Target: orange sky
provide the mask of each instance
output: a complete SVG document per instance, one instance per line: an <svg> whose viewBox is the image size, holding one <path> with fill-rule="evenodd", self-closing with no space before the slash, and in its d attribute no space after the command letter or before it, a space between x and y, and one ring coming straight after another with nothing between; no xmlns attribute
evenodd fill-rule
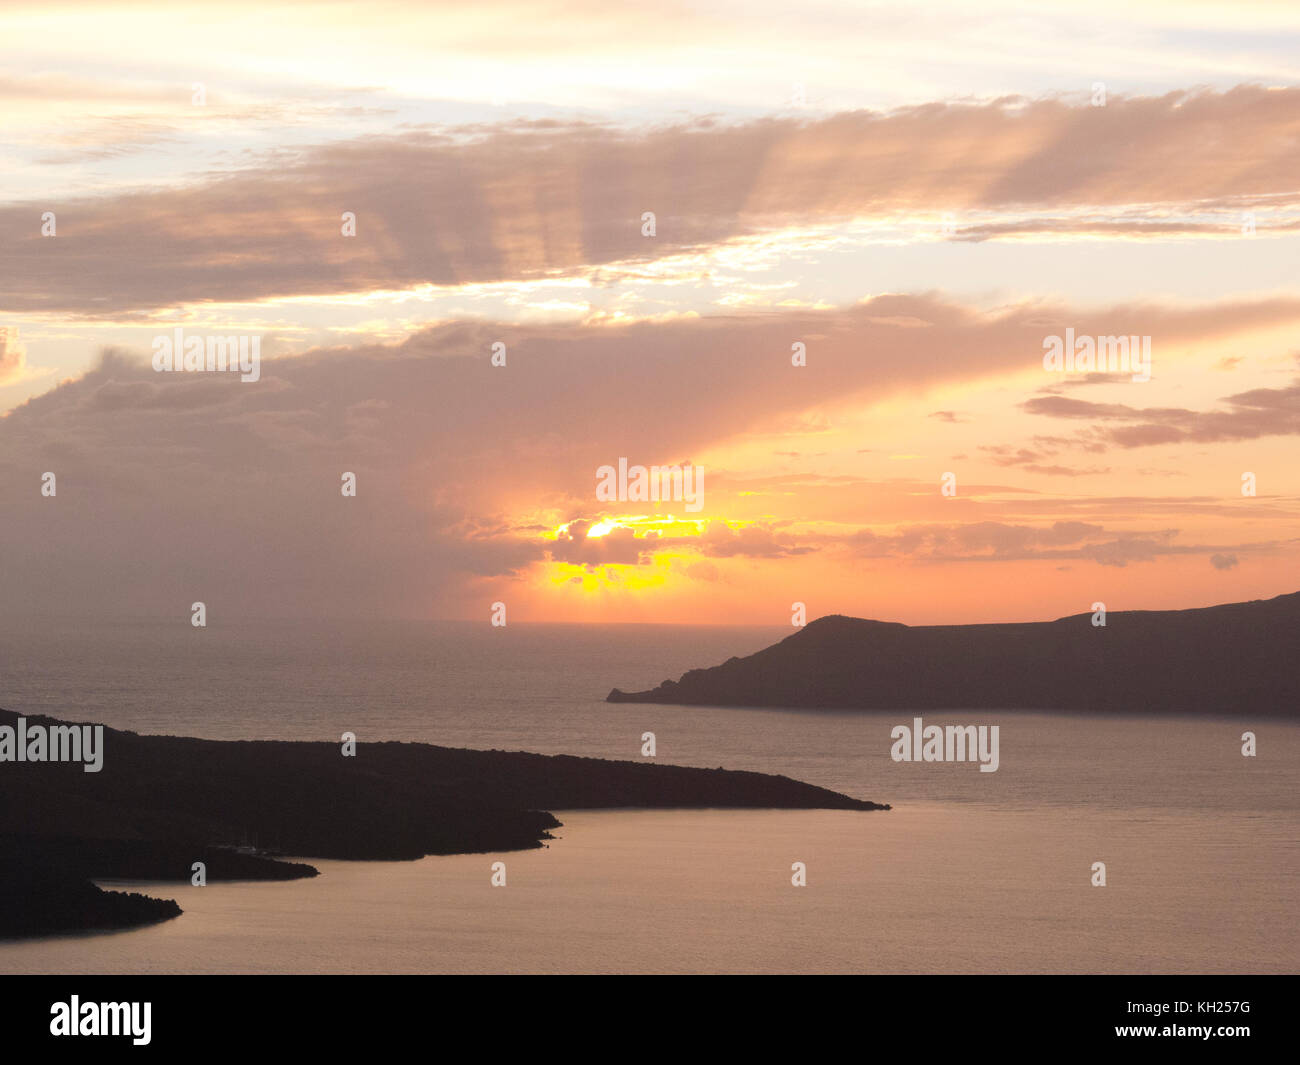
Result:
<svg viewBox="0 0 1300 1065"><path fill-rule="evenodd" d="M1300 98L1295 11L1277 5L1149 5L1123 48L1108 31L1106 5L1068 5L1028 20L1015 5L953 6L947 28L887 5L817 4L787 25L726 4L621 14L596 4L556 3L543 21L506 6L390 5L393 18L354 25L346 7L292 4L292 33L253 4L173 8L6 4L0 34L35 41L0 80L9 155L0 213L0 527L6 613L183 614L196 599L229 617L323 615L486 618L500 600L514 621L786 624L792 606L917 623L1043 619L1086 610L1181 607L1270 596L1300 588L1299 358ZM180 325L188 334L258 336L264 358L259 379L153 370L151 343ZM1044 343L1071 335L1150 337L1151 379L1046 370ZM599 497L597 468L618 462L703 467L699 508ZM339 494L342 473L357 473L356 498ZM43 473L57 473L57 496L41 495Z"/></svg>

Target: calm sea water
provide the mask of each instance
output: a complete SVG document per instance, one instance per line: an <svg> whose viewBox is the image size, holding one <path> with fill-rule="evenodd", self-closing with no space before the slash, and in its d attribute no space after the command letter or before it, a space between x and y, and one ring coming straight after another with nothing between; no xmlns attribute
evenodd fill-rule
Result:
<svg viewBox="0 0 1300 1065"><path fill-rule="evenodd" d="M452 745L637 759L643 731L656 732L659 761L781 773L896 807L891 811L555 811L565 824L547 850L433 858L411 863L314 862L324 875L311 882L130 886L177 899L186 911L178 920L138 931L0 944L2 972L495 972L499 971L1294 972L1300 962L1300 939L1293 916L1300 863L1300 725L1279 722L945 712L923 715L926 723L1000 725L1000 769L981 774L974 763L908 765L889 760L890 730L914 715L606 705L609 687L638 688L769 645L790 630L512 625L505 630L440 623L337 624L260 623L195 630L178 623L129 621L109 627L0 624L0 706L128 728L218 738L397 739ZM1242 758L1239 735L1248 726L1258 735L1259 756ZM507 887L492 888L489 867L498 858L507 862ZM1094 861L1106 862L1108 887L1089 885ZM789 884L794 861L807 863L808 887Z"/></svg>

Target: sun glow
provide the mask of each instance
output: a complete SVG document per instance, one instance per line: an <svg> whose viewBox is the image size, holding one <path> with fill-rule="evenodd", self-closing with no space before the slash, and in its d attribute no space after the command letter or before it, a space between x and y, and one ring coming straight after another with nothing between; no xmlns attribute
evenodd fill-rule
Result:
<svg viewBox="0 0 1300 1065"><path fill-rule="evenodd" d="M619 520L607 518L600 521L588 529L586 534L588 538L600 537L605 535L617 528L624 527Z"/></svg>

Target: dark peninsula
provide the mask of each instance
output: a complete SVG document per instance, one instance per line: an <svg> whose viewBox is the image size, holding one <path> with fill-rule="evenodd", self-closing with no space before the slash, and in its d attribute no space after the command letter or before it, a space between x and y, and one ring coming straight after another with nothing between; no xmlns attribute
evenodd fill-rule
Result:
<svg viewBox="0 0 1300 1065"><path fill-rule="evenodd" d="M207 880L293 879L318 875L313 866L276 860L271 854L337 859L406 860L436 854L506 851L540 847L560 823L547 809L672 808L889 809L779 775L517 752L469 750L399 742L358 743L355 757L345 757L333 742L221 741L139 734L105 728L103 770L85 773L82 763L0 763L0 937L128 927L176 916L182 911L174 901L101 890L91 880L112 878L190 882L192 863L205 862ZM15 727L18 715L0 709L0 726ZM27 726L64 724L45 717L27 716Z"/></svg>
<svg viewBox="0 0 1300 1065"><path fill-rule="evenodd" d="M1159 712L1237 716L1294 716L1300 704L1300 598L1299 592L1264 600L1177 611L1113 611L1100 626L1089 612L1049 622L915 627L835 615L820 618L780 642L746 658L733 658L713 668L692 670L649 691L628 693L615 688L606 701L715 706L912 710L964 709Z"/></svg>

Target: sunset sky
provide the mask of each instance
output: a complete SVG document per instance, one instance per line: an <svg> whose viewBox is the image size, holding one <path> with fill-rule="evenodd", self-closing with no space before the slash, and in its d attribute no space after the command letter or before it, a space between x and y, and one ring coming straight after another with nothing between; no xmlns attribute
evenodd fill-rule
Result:
<svg viewBox="0 0 1300 1065"><path fill-rule="evenodd" d="M214 619L353 616L486 619L500 600L513 621L789 624L791 606L913 623L1036 620L1089 611L1192 607L1300 590L1300 6L1289 3L1000 4L738 3L623 5L575 2L66 4L0 3L0 615L183 616L201 599ZM596 469L619 462L703 466L703 509L598 501ZM151 342L181 325L187 334L261 337L261 377L154 371ZM1044 339L1074 335L1151 337L1152 379L1044 370ZM357 498L340 495L343 472L357 473ZM40 494L44 472L57 474L57 496Z"/></svg>

